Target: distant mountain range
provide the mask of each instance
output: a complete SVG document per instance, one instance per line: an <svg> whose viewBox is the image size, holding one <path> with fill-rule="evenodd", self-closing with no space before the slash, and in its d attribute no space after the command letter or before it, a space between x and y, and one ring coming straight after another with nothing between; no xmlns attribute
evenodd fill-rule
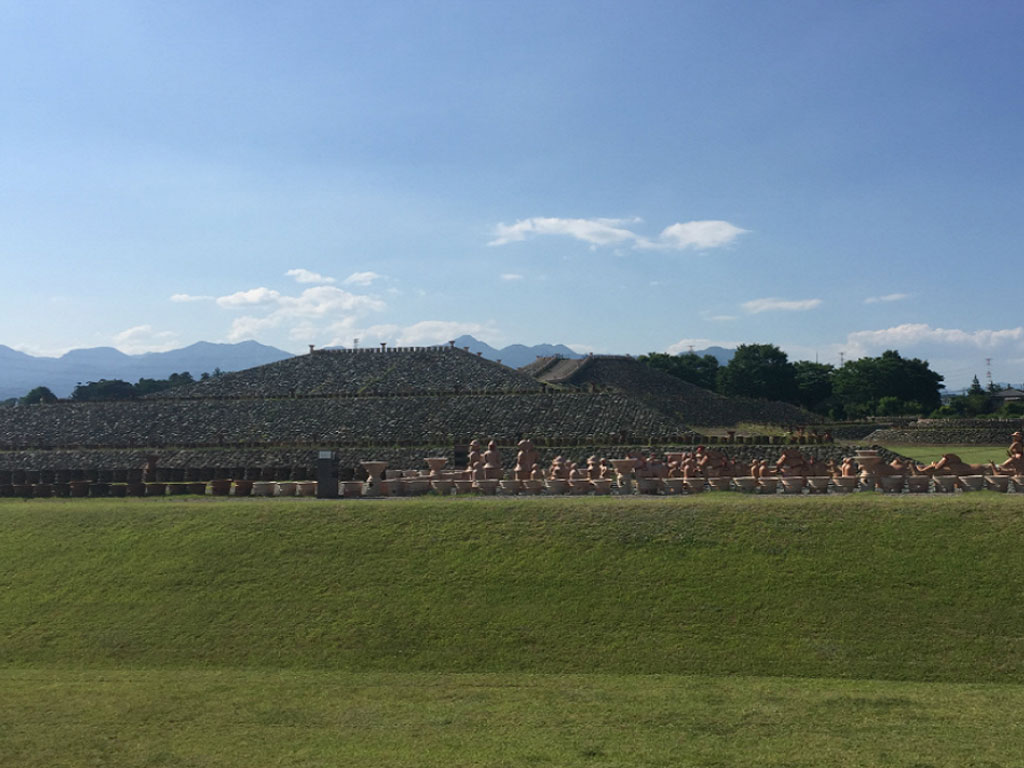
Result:
<svg viewBox="0 0 1024 768"><path fill-rule="evenodd" d="M68 397L77 384L104 379L120 379L134 383L140 378L165 379L172 373L189 372L197 378L204 372L240 370L292 357L290 353L252 341L234 344L196 343L184 348L166 352L129 355L110 347L71 350L60 357L37 357L0 345L0 400L22 396L35 387L46 386L59 397Z"/></svg>
<svg viewBox="0 0 1024 768"><path fill-rule="evenodd" d="M0 344L0 400L23 396L36 386L46 386L59 397L68 397L77 384L104 379L120 379L134 383L140 378L166 379L172 373L188 372L197 378L204 372L212 373L217 368L225 372L241 370L293 357L291 353L253 341L247 341L234 344L199 342L183 348L166 352L129 355L110 347L71 350L60 357L36 357ZM534 361L538 357L559 356L578 359L584 355L562 344L512 345L497 349L466 334L455 339L455 345L516 369ZM716 346L703 350L696 350L697 354L712 354L724 365L731 357L733 352Z"/></svg>

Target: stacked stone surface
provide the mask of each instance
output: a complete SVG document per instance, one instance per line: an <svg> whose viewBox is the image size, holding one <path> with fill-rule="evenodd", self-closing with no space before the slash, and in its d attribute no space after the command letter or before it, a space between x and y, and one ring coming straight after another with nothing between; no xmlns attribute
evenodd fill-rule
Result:
<svg viewBox="0 0 1024 768"><path fill-rule="evenodd" d="M817 422L820 418L798 407L782 402L723 396L684 381L625 356L594 356L578 360L563 360L555 358L541 358L520 370L531 373L547 383L585 390L591 389L616 391L642 400L668 417L693 426L730 426L742 422L784 424L807 424Z"/></svg>
<svg viewBox="0 0 1024 768"><path fill-rule="evenodd" d="M233 400L154 400L38 405L8 409L0 426L0 446L6 449L72 447L199 446L297 443L334 445L357 444L448 444L482 434L513 442L523 435L552 439L602 438L612 442L622 439L670 439L689 432L684 426L636 400L615 394L532 393L526 394L403 396L389 397L245 399Z"/></svg>
<svg viewBox="0 0 1024 768"><path fill-rule="evenodd" d="M344 350L320 350L271 364L222 375L151 395L155 399L196 398L271 398L313 396L381 396L448 393L539 392L544 386L530 376L454 347L407 348Z"/></svg>
<svg viewBox="0 0 1024 768"><path fill-rule="evenodd" d="M326 350L235 373L226 374L134 401L39 404L5 409L0 424L0 466L8 469L137 468L153 453L168 467L302 467L311 472L319 447L337 451L341 464L356 467L361 460L382 458L394 466L419 466L424 455L451 453L452 446L476 438L494 439L506 447L524 437L531 437L546 455L564 445L576 461L592 453L615 456L616 446L689 445L702 441L687 424L726 425L741 421L809 423L810 415L791 406L725 398L680 381L629 358L591 358L566 364L556 361L537 365L560 381L544 381L450 346L383 350L341 351Z"/></svg>

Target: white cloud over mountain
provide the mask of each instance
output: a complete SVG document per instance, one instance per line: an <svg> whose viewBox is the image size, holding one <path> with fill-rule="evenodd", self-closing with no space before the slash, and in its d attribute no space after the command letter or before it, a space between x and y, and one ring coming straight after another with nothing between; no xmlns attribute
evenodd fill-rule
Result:
<svg viewBox="0 0 1024 768"><path fill-rule="evenodd" d="M747 231L728 222L717 220L678 222L664 228L656 238L652 239L636 232L632 226L643 222L638 218L574 218L535 217L519 220L511 225L500 223L495 227L495 238L489 242L489 246L500 246L538 236L551 235L567 236L589 244L593 247L630 244L636 249L665 250L705 249L726 246Z"/></svg>

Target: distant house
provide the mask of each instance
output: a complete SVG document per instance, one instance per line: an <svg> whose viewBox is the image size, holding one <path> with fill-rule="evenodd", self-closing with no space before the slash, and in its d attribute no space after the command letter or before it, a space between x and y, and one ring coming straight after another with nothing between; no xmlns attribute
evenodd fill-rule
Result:
<svg viewBox="0 0 1024 768"><path fill-rule="evenodd" d="M990 397L994 404L998 407L1008 402L1024 402L1024 391L1013 388L1008 388L990 394Z"/></svg>

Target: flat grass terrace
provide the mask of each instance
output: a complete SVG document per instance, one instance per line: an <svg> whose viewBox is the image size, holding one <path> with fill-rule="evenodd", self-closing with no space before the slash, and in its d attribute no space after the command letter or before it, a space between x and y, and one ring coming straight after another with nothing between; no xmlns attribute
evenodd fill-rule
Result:
<svg viewBox="0 0 1024 768"><path fill-rule="evenodd" d="M431 498L347 501L195 498L0 500L0 766L482 766L531 765L586 766L1021 766L1024 752L1024 495L974 493L936 498L859 494L838 498L779 496L758 501L733 493L674 498Z"/></svg>

